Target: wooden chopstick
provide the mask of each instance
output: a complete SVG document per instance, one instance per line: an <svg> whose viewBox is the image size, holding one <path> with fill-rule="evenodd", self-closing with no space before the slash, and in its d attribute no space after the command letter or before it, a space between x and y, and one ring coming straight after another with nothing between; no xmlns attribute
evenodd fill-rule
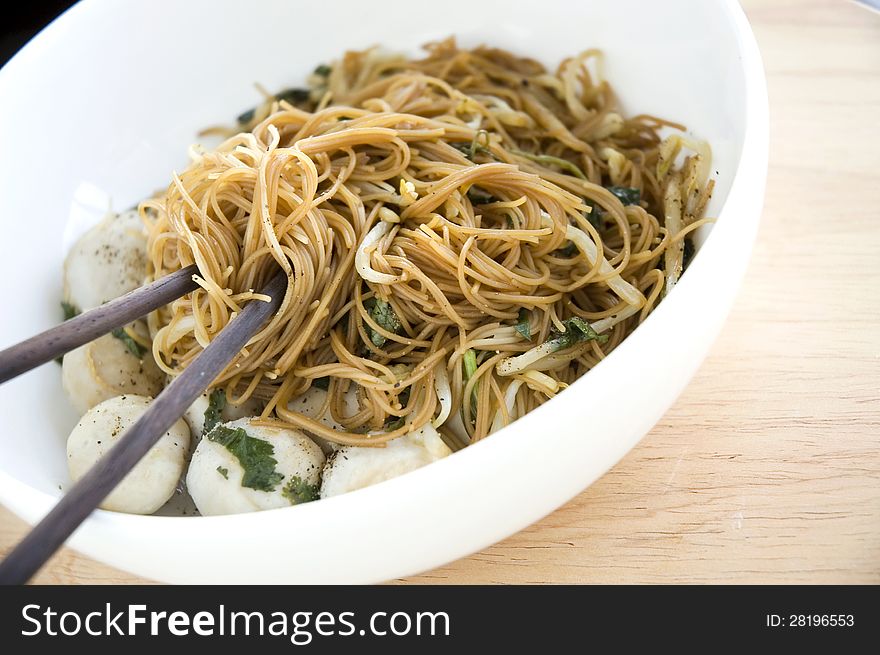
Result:
<svg viewBox="0 0 880 655"><path fill-rule="evenodd" d="M4 350L0 351L0 384L97 338L115 329L123 326L194 290L197 286L192 277L199 272L195 265L191 265L68 320L54 327Z"/></svg>
<svg viewBox="0 0 880 655"><path fill-rule="evenodd" d="M153 401L147 410L110 451L89 470L0 564L0 584L23 584L33 575L114 488L223 370L272 314L276 312L283 298L287 280L285 272L280 270L260 292L270 297L271 301L252 300L242 310L166 389Z"/></svg>

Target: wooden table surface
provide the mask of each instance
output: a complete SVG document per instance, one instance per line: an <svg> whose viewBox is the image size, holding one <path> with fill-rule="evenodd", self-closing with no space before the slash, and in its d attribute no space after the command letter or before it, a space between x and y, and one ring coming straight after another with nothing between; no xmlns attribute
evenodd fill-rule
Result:
<svg viewBox="0 0 880 655"><path fill-rule="evenodd" d="M771 108L771 161L763 222L746 280L728 323L705 364L676 404L642 442L602 479L558 511L515 536L470 557L405 581L418 583L687 582L880 583L880 17L845 1L747 0L744 5L758 37L767 70ZM35 579L41 583L130 583L143 581L64 549ZM0 508L0 552L5 552L24 534L25 524Z"/></svg>

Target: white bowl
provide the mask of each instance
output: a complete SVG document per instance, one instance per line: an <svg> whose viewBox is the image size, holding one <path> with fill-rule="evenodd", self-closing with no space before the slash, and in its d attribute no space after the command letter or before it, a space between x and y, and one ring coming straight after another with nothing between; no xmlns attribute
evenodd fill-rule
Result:
<svg viewBox="0 0 880 655"><path fill-rule="evenodd" d="M442 8L401 0L373 4L354 0L336 0L331 9L319 3L242 0L135 1L86 0L50 25L0 72L0 193L4 201L0 235L0 296L7 299L0 327L0 344L6 346L58 322L62 257L73 240L112 204L122 210L167 183L171 170L186 164L186 149L204 125L226 122L257 100L254 81L271 89L302 82L309 70L349 49L381 43L391 49L413 52L422 44L454 33L465 46L487 42L555 64L563 57L594 46L607 53L606 71L627 113L649 112L682 122L712 145L718 186L708 212L720 218L678 286L641 327L597 367L568 390L502 432L429 467L361 491L288 509L212 518L137 516L98 511L75 533L70 545L87 555L148 578L181 583L372 582L423 571L479 550L527 526L579 493L617 462L661 417L695 372L726 317L745 269L760 214L767 164L768 124L765 82L758 49L742 10L734 2L604 0L588 2L509 0L505 4L444 0ZM0 501L31 524L40 519L68 485L63 442L76 419L61 391L59 367L48 364L0 388Z"/></svg>

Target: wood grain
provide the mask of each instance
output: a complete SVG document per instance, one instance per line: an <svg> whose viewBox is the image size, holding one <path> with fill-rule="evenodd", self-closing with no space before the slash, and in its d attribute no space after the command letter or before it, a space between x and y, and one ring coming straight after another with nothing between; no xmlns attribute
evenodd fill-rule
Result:
<svg viewBox="0 0 880 655"><path fill-rule="evenodd" d="M405 581L421 583L684 582L880 583L880 122L880 17L846 2L821 1L749 0L744 5L759 39L768 75L771 105L771 164L763 221L749 271L737 303L709 358L682 397L636 449L599 481L561 509L522 532L475 555ZM55 557L36 580L45 583L128 583L141 581L66 550ZM25 533L25 524L0 509L0 551L6 550Z"/></svg>

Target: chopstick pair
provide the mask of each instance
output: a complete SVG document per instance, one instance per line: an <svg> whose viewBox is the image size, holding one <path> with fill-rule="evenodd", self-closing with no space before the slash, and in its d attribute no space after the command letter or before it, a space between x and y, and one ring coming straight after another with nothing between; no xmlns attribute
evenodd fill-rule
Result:
<svg viewBox="0 0 880 655"><path fill-rule="evenodd" d="M280 270L260 292L270 297L269 301L250 301L242 310L169 386L165 388L111 450L93 466L11 552L0 563L0 584L24 584L39 569L187 409L207 388L281 304L287 280L285 273ZM190 266L65 322L58 326L0 352L0 384L18 375L134 320L195 289L192 276L198 272L195 266Z"/></svg>
<svg viewBox="0 0 880 655"><path fill-rule="evenodd" d="M196 289L197 285L192 277L199 272L195 265L191 265L70 319L50 329L6 349L0 352L0 384L70 351L141 317Z"/></svg>

